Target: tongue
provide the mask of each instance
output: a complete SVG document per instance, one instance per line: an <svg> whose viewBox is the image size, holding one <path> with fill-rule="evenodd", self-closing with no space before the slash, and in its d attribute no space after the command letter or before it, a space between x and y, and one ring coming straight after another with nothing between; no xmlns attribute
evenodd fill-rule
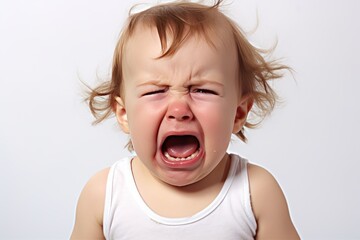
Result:
<svg viewBox="0 0 360 240"><path fill-rule="evenodd" d="M193 136L188 135L184 136L172 136L168 137L164 143L164 148L162 149L170 155L170 156L178 158L185 158L196 152L198 148L198 140Z"/></svg>

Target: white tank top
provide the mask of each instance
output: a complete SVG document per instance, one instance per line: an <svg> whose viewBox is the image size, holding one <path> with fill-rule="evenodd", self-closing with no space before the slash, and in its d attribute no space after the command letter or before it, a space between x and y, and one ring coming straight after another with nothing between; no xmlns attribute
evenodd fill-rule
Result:
<svg viewBox="0 0 360 240"><path fill-rule="evenodd" d="M110 170L107 181L103 225L104 235L106 239L115 239L144 240L150 239L163 240L171 240L175 239L188 240L240 240L254 239L257 226L254 215L251 208L247 168L247 160L235 155L231 155L231 164L228 176L220 192L210 205L193 216L184 218L168 218L160 216L151 210L143 200L137 190L131 169L131 158L122 159L114 164Z"/></svg>

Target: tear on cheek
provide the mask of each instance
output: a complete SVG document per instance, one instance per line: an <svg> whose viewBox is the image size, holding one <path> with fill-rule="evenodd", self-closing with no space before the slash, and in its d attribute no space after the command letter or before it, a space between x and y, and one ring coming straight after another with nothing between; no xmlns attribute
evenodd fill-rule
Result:
<svg viewBox="0 0 360 240"><path fill-rule="evenodd" d="M198 140L195 136L189 135L184 135L182 136L170 136L166 138L162 146L162 151L165 157L170 160L175 161L181 161L194 159L199 153L200 144Z"/></svg>

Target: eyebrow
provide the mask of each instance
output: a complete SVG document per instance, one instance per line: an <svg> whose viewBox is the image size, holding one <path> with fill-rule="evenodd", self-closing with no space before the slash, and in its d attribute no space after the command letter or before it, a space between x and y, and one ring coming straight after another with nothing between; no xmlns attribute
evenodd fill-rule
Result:
<svg viewBox="0 0 360 240"><path fill-rule="evenodd" d="M140 87L148 85L156 85L158 86L161 85L159 86L168 85L163 82L164 81L158 80L152 80L144 82L143 82L135 85L137 86L135 87Z"/></svg>
<svg viewBox="0 0 360 240"><path fill-rule="evenodd" d="M203 79L190 79L184 84L187 86L210 84L219 85L217 86L224 87L224 84L213 80ZM161 86L165 86L170 85L161 80L152 80L137 84L136 83L136 87L140 87L150 85Z"/></svg>
<svg viewBox="0 0 360 240"><path fill-rule="evenodd" d="M197 85L212 84L217 85L221 87L225 86L224 85L224 84L213 80L205 79L197 79L193 80L190 80L189 82L190 84L188 85Z"/></svg>

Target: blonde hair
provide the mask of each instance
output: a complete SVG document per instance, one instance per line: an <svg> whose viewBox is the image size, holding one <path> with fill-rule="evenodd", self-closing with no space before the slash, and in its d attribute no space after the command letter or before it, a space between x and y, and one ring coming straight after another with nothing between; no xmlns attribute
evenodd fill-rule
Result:
<svg viewBox="0 0 360 240"><path fill-rule="evenodd" d="M254 100L254 106L251 111L257 118L257 122L250 122L247 120L244 126L250 128L256 127L274 108L277 101L277 95L273 89L269 84L269 80L276 79L282 77L281 70L289 69L287 66L279 64L275 61L266 61L264 55L271 52L262 50L252 46L246 38L241 29L235 22L226 16L219 10L222 0L217 0L214 4L210 6L200 4L186 1L177 1L172 3L160 4L138 13L134 14L129 14L128 21L122 31L114 53L112 68L112 75L110 80L101 84L90 91L87 100L88 100L90 109L95 118L94 124L99 123L113 114L116 103L115 97L121 96L123 75L122 70L122 59L124 47L134 32L135 28L140 24L147 26L156 28L160 39L163 54L159 58L170 56L174 54L181 46L184 41L191 35L197 34L204 37L209 44L213 45L209 36L209 32L217 31L215 27L216 21L224 22L230 30L235 43L238 57L239 81L242 95L248 95ZM244 128L236 134L242 141L245 141ZM172 39L170 46L167 46L169 33ZM131 140L128 144L129 150L133 150Z"/></svg>

